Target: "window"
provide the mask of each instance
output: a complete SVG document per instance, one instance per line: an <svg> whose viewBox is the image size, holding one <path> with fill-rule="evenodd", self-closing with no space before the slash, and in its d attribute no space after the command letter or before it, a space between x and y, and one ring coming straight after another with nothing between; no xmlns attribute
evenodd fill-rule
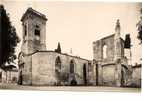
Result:
<svg viewBox="0 0 142 100"><path fill-rule="evenodd" d="M61 61L59 56L58 56L55 61L55 74L59 85L61 78Z"/></svg>
<svg viewBox="0 0 142 100"><path fill-rule="evenodd" d="M103 48L103 59L107 58L107 45L104 45Z"/></svg>
<svg viewBox="0 0 142 100"><path fill-rule="evenodd" d="M40 39L40 29L38 25L37 26L36 24L34 33L36 40L38 40Z"/></svg>
<svg viewBox="0 0 142 100"><path fill-rule="evenodd" d="M70 73L74 73L74 64L73 60L71 60L70 65Z"/></svg>
<svg viewBox="0 0 142 100"><path fill-rule="evenodd" d="M0 72L0 82L2 82L2 72Z"/></svg>
<svg viewBox="0 0 142 100"><path fill-rule="evenodd" d="M86 68L86 64L84 64L83 67L83 78L85 86L87 83L87 74L86 70L87 72Z"/></svg>
<svg viewBox="0 0 142 100"><path fill-rule="evenodd" d="M25 37L27 34L27 27L28 26L24 25L24 31Z"/></svg>
<svg viewBox="0 0 142 100"><path fill-rule="evenodd" d="M36 29L35 30L35 34L36 36L40 36L40 30Z"/></svg>

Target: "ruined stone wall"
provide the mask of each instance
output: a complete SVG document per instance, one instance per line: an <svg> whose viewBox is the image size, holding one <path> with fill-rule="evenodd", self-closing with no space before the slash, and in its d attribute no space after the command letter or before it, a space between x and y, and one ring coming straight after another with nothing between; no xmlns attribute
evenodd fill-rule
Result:
<svg viewBox="0 0 142 100"><path fill-rule="evenodd" d="M55 76L55 62L57 57L60 57L61 61L61 73L68 73L69 75L70 71L69 72L70 68L70 61L73 60L75 64L75 77L77 81L78 86L79 85L84 84L83 77L83 65L86 64L87 70L86 69L87 73L87 80L88 78L88 62L90 61L86 60L76 57L70 56L65 54L61 54L51 51L46 51L44 52L38 52L32 55L32 84L35 85L55 85L57 81L56 77ZM67 84L69 85L69 79L67 79L66 82L68 82Z"/></svg>
<svg viewBox="0 0 142 100"><path fill-rule="evenodd" d="M118 51L119 56L120 54L121 59L115 59L115 53L116 55L115 46L115 36L114 34L107 37L101 39L95 42L93 42L93 56L95 61L96 61L94 65L94 72L98 74L95 75L99 75L94 77L97 77L93 79L96 79L96 84L98 81L98 85L115 86L121 86L121 72L122 64L120 63L124 62L122 58L124 57L124 45L123 47L124 43L123 41L120 37L119 42L119 43L117 47L118 50L116 50L121 52L119 53ZM106 46L106 51L104 51L104 46ZM107 56L105 57L104 58L104 53ZM98 66L95 65L97 64ZM97 67L99 68L96 68Z"/></svg>
<svg viewBox="0 0 142 100"><path fill-rule="evenodd" d="M106 65L102 67L102 72L103 70L102 74L103 78L103 85L110 86L114 86L115 82L115 65L111 64L113 65Z"/></svg>
<svg viewBox="0 0 142 100"><path fill-rule="evenodd" d="M114 35L111 35L111 36L104 38L93 43L93 55L95 60L100 61L98 60L108 61L112 61L114 57ZM106 45L107 47L106 54L107 58L105 59L103 59L103 46Z"/></svg>
<svg viewBox="0 0 142 100"><path fill-rule="evenodd" d="M133 67L132 77L132 81L131 86L137 87L141 87L141 71L142 67Z"/></svg>

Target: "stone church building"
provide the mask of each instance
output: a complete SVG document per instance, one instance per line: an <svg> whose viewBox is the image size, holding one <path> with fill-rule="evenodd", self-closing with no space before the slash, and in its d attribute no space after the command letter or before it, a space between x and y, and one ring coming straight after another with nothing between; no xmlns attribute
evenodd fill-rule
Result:
<svg viewBox="0 0 142 100"><path fill-rule="evenodd" d="M22 84L27 85L78 85L76 84L81 85L88 84L89 76L88 78L89 72L88 74L88 69L91 65L91 61L78 57L62 53L58 53L54 51L47 51L46 48L46 23L47 19L46 16L36 11L31 8L29 8L23 16L21 20L22 21L23 31L23 41L20 54L19 55L19 65L20 71L19 78Z"/></svg>
<svg viewBox="0 0 142 100"><path fill-rule="evenodd" d="M19 61L18 63L19 65L19 84L28 85L62 85L97 85L116 86L120 86L127 85L130 80L131 75L131 69L129 65L128 64L128 59L125 55L124 50L124 41L120 36L120 30L121 30L119 21L118 19L115 28L115 33L109 36L103 38L97 41L93 42L93 60L89 60L74 56L63 53L59 53L54 51L50 51L46 50L46 21L48 20L45 15L42 14L36 11L31 8L28 8L27 10L21 18L23 30L23 40L21 50L18 57Z"/></svg>

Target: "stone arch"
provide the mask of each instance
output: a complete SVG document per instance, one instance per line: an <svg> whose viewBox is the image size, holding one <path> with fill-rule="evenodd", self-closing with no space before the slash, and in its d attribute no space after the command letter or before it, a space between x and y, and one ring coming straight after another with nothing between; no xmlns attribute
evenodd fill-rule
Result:
<svg viewBox="0 0 142 100"><path fill-rule="evenodd" d="M57 85L60 84L61 80L61 63L62 65L60 57L58 56L55 61L55 74L57 81Z"/></svg>
<svg viewBox="0 0 142 100"><path fill-rule="evenodd" d="M107 57L107 48L108 48L106 44L104 44L103 47L103 53L102 51L103 55L103 59L106 59Z"/></svg>
<svg viewBox="0 0 142 100"><path fill-rule="evenodd" d="M77 85L77 81L75 75L75 61L72 59L70 62L70 85L72 86L76 86Z"/></svg>
<svg viewBox="0 0 142 100"><path fill-rule="evenodd" d="M70 62L70 73L73 74L75 73L75 62L76 61L72 60Z"/></svg>

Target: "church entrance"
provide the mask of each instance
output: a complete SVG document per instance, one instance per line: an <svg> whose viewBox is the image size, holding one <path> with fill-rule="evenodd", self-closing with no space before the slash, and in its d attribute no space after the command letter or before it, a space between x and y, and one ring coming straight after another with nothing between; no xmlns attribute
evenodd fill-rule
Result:
<svg viewBox="0 0 142 100"><path fill-rule="evenodd" d="M86 68L86 64L84 64L83 67L83 75L84 85L87 85L87 75L86 70L87 72Z"/></svg>
<svg viewBox="0 0 142 100"><path fill-rule="evenodd" d="M124 86L124 81L125 83L124 78L124 72L122 67L121 72L121 86Z"/></svg>
<svg viewBox="0 0 142 100"><path fill-rule="evenodd" d="M18 84L21 85L22 85L23 81L22 71L20 71L19 76Z"/></svg>
<svg viewBox="0 0 142 100"><path fill-rule="evenodd" d="M99 75L98 70L98 64L96 64L96 85L98 85L98 78L99 76L98 73Z"/></svg>

